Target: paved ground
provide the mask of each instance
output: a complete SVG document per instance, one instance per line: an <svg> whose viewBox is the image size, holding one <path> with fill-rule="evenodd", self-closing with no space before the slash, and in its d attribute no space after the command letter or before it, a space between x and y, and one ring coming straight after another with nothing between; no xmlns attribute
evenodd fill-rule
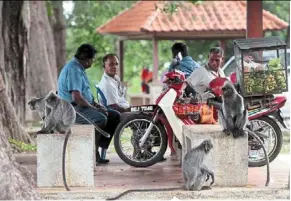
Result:
<svg viewBox="0 0 291 201"><path fill-rule="evenodd" d="M116 154L112 153L107 155L110 160L110 164L97 166L95 172L95 188L71 188L72 192L65 192L64 188L37 189L45 199L102 199L113 196L128 189L135 188L157 188L180 187L183 181L180 168L178 163L169 159L165 162L157 164L151 167L145 168L135 168L129 166L119 159ZM213 191L193 192L178 191L166 192L153 192L133 193L124 197L124 199L172 199L174 196L180 199L266 199L289 199L290 190L286 190L288 179L290 160L290 156L281 154L270 164L271 172L271 181L269 187L264 187L266 176L266 167L254 168L249 168L248 182L248 186L244 188L225 188L213 187ZM29 168L36 177L36 159L35 155L16 155L17 160Z"/></svg>

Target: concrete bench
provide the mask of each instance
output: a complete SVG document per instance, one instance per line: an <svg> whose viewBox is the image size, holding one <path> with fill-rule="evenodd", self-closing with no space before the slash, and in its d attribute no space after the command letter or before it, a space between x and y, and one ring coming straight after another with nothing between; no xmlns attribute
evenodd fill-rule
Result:
<svg viewBox="0 0 291 201"><path fill-rule="evenodd" d="M214 172L216 181L215 182L216 186L232 187L237 186L246 186L248 181L248 141L247 136L240 138L236 139L223 133L220 125L195 125L191 126L183 126L183 136L182 161L187 151L199 145L203 140L210 139L212 142L214 147L210 152L205 160L205 164Z"/></svg>
<svg viewBox="0 0 291 201"><path fill-rule="evenodd" d="M94 127L91 125L74 125L72 128L72 133L68 141L66 153L66 173L67 183L69 187L74 186L83 187L94 186L94 180L95 156L95 142ZM63 186L62 171L62 160L63 146L65 135L63 134L42 134L37 136L37 187L59 187Z"/></svg>

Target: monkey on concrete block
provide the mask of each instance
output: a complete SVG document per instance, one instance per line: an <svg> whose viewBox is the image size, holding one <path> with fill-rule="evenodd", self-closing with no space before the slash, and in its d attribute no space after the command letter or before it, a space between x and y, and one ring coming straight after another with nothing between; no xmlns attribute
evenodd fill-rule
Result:
<svg viewBox="0 0 291 201"><path fill-rule="evenodd" d="M245 132L244 129L248 122L248 113L246 109L245 109L243 97L237 92L234 86L231 82L227 81L226 80L222 88L222 104L221 108L218 112L219 121L223 128L223 132L227 134L228 135L232 133L234 138L241 137L239 136L244 136Z"/></svg>
<svg viewBox="0 0 291 201"><path fill-rule="evenodd" d="M49 109L50 109L50 113L45 115L44 123L41 130L36 133L39 134L43 134L50 133L51 130L55 130L60 133L65 133L66 135L64 140L63 151L62 164L63 180L65 188L69 191L70 190L66 182L65 169L65 162L66 148L69 137L71 134L71 128L75 123L76 118L76 114L80 115L82 117L92 124L98 132L99 132L106 137L110 137L111 136L96 125L96 124L81 114L76 112L73 106L67 101L58 97L54 92L50 92L47 96L43 98L45 102L45 107Z"/></svg>
<svg viewBox="0 0 291 201"><path fill-rule="evenodd" d="M247 109L245 109L243 97L239 95L234 86L231 82L227 81L226 80L222 88L223 93L222 96L222 104L221 108L218 112L219 120L224 130L222 131L229 135L232 133L234 138L246 135L247 134L251 136L257 140L261 145L264 152L267 166L267 178L265 186L269 185L270 178L269 157L262 141L258 135L250 129L250 125L248 119L248 114Z"/></svg>
<svg viewBox="0 0 291 201"><path fill-rule="evenodd" d="M31 97L28 103L29 106L32 111L36 111L42 120L43 122L43 124L45 124L45 120L46 116L48 116L51 111L52 110L48 107L46 107L46 104L45 97L38 98L34 97ZM50 132L50 133L54 133L54 132L53 128Z"/></svg>
<svg viewBox="0 0 291 201"><path fill-rule="evenodd" d="M36 111L39 115L42 120L44 120L46 116L50 113L50 108L46 107L46 105L44 97L40 98L33 97L29 99L28 105L29 105L31 110L34 111Z"/></svg>

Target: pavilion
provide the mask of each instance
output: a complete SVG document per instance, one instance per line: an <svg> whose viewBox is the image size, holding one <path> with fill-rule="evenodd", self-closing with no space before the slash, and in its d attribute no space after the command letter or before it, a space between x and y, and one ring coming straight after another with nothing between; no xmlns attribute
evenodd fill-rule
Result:
<svg viewBox="0 0 291 201"><path fill-rule="evenodd" d="M183 1L174 14L166 13L162 11L168 1L139 1L130 8L124 11L103 25L97 28L96 32L102 34L110 34L118 36L118 46L120 62L120 77L123 81L123 60L124 56L123 45L125 40L152 40L153 46L153 78L155 82L158 77L158 40L220 40L220 47L225 48L225 39L231 39L251 37L263 37L265 31L287 29L288 23L280 19L276 16L267 11L263 10L262 5L262 1L204 1L199 4L194 4L190 2Z"/></svg>

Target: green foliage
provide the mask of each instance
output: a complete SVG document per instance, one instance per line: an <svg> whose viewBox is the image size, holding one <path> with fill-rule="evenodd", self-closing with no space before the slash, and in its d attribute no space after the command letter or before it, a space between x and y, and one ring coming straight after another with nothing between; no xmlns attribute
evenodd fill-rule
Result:
<svg viewBox="0 0 291 201"><path fill-rule="evenodd" d="M46 0L46 4L47 14L49 18L53 15L53 9L51 1L47 0Z"/></svg>
<svg viewBox="0 0 291 201"><path fill-rule="evenodd" d="M107 53L111 52L116 53L116 47L117 37L110 35L103 35L96 33L96 28L102 25L127 8L136 2L132 1L108 1L104 2L94 1L85 1L83 2L75 1L73 13L68 17L67 22L68 27L67 32L67 59L71 59L79 45L83 43L90 43L94 45L98 51L95 62L91 68L87 70L88 77L91 83L91 90L96 91L93 85L98 83L103 73L102 62L102 57ZM152 41L139 40L131 41L124 41L124 81L128 81L130 86L129 93L137 93L141 91L141 81L140 76L142 68L145 67L152 69ZM171 55L170 48L173 42L171 41L159 41L159 60L160 68L164 69L165 63L171 60Z"/></svg>
<svg viewBox="0 0 291 201"><path fill-rule="evenodd" d="M18 141L14 139L10 138L8 139L9 143L14 145L19 149L22 151L36 151L37 149L36 145L27 144L21 141Z"/></svg>
<svg viewBox="0 0 291 201"><path fill-rule="evenodd" d="M163 10L164 12L172 14L176 12L181 3L182 2L172 1L171 2L167 2L164 7Z"/></svg>
<svg viewBox="0 0 291 201"><path fill-rule="evenodd" d="M267 0L269 1L263 1L263 9L264 9L274 14L281 19L288 23L290 23L290 1L271 1ZM265 36L278 36L284 41L286 40L287 32L287 28L286 30L280 31L270 31L266 32Z"/></svg>

